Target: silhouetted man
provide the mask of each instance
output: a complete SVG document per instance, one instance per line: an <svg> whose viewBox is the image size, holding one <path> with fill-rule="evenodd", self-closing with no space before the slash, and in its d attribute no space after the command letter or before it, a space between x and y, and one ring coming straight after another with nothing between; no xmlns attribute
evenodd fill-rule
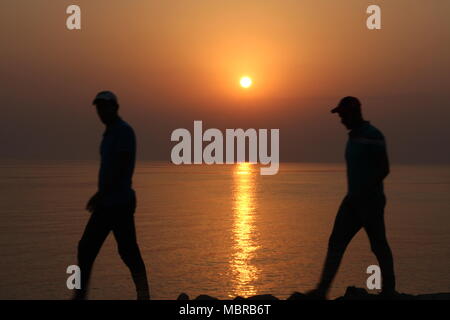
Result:
<svg viewBox="0 0 450 320"><path fill-rule="evenodd" d="M136 204L135 192L132 188L132 179L135 163L136 144L134 132L130 125L121 119L118 114L119 105L115 94L106 90L97 94L93 102L95 106L99 117L106 127L100 149L101 159L98 181L98 192L94 194L87 204L86 209L92 213L78 246L78 262L81 272L81 289L76 291L74 299L82 299L86 297L92 266L101 247L108 234L112 231L116 239L120 256L130 270L137 292L137 298L142 300L149 299L149 290L145 266L137 243L134 219Z"/></svg>
<svg viewBox="0 0 450 320"><path fill-rule="evenodd" d="M340 102L331 112L336 113L340 116L342 124L350 131L345 154L347 170L348 192L341 204L336 217L332 233L329 239L328 250L320 282L315 290L311 291L310 295L325 299L339 267L343 255L347 246L357 232L362 228L366 231L373 252L376 256L381 270L383 283L382 294L388 296L395 294L395 280L392 253L386 238L384 218L384 209L386 201L383 188L383 180L389 173L389 165L384 136L379 130L363 119L359 100L354 97L345 97Z"/></svg>

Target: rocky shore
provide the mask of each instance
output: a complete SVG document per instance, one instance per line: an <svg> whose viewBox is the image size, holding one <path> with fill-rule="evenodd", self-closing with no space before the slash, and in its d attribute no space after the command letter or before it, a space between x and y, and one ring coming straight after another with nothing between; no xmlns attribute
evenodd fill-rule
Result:
<svg viewBox="0 0 450 320"><path fill-rule="evenodd" d="M333 300L341 301L356 300L450 300L450 293L441 293L423 294L415 295L400 293L393 297L388 298L377 294L369 294L366 289L351 286L346 288L346 291L344 295ZM233 300L282 300L270 294L265 294L263 295L258 295L245 298L239 296L234 298ZM315 300L302 293L295 292L285 300L304 300L302 301ZM219 300L217 298L207 295L200 295L192 300ZM191 300L188 295L184 293L181 293L176 300Z"/></svg>

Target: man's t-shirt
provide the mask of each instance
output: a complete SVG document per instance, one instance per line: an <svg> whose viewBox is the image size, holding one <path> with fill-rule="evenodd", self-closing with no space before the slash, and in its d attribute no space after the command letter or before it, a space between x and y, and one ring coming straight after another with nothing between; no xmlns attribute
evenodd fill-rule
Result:
<svg viewBox="0 0 450 320"><path fill-rule="evenodd" d="M104 196L101 205L110 206L129 203L135 196L132 187L132 178L135 164L136 144L135 134L131 126L120 118L116 123L107 127L104 133L100 148L101 160L98 183L98 189ZM122 165L122 172L117 172L118 167L117 164L121 153L128 153L127 162Z"/></svg>
<svg viewBox="0 0 450 320"><path fill-rule="evenodd" d="M364 121L362 125L350 131L345 154L347 169L348 191L348 195L360 195L364 194L375 195L381 195L384 193L383 186L383 181L376 178L383 175L389 168L385 139L381 132L367 121Z"/></svg>

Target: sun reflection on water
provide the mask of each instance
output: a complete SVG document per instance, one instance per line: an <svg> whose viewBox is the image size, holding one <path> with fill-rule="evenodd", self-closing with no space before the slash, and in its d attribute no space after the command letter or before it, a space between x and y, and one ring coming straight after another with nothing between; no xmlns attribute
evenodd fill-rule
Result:
<svg viewBox="0 0 450 320"><path fill-rule="evenodd" d="M253 283L258 279L259 269L252 264L252 260L256 255L259 246L256 239L257 231L254 223L256 210L256 203L255 199L256 187L256 170L250 163L239 163L234 167L233 178L233 228L232 232L233 242L233 252L230 264L232 274L233 292L230 297L239 295L245 297L255 295L257 291Z"/></svg>

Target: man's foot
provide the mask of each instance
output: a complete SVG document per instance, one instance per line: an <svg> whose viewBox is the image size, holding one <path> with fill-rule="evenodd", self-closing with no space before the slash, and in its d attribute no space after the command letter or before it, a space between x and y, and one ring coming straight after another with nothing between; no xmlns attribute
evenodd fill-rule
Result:
<svg viewBox="0 0 450 320"><path fill-rule="evenodd" d="M74 292L72 299L73 300L86 300L86 297L87 295L85 290L76 289Z"/></svg>
<svg viewBox="0 0 450 320"><path fill-rule="evenodd" d="M137 300L150 300L150 293L149 286L145 270L144 272L141 272L132 274L132 276L135 286L136 286Z"/></svg>
<svg viewBox="0 0 450 320"><path fill-rule="evenodd" d="M150 300L150 296L148 292L144 292L140 293L138 292L137 296L137 300Z"/></svg>

